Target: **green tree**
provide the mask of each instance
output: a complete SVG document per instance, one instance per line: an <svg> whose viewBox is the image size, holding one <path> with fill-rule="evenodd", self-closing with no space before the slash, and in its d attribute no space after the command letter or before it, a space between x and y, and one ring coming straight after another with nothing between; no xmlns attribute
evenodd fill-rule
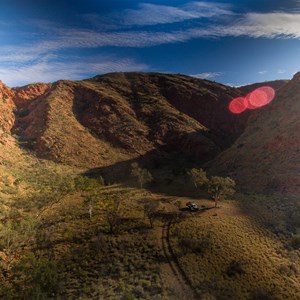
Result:
<svg viewBox="0 0 300 300"><path fill-rule="evenodd" d="M222 200L227 198L225 197L232 196L235 192L235 185L236 185L234 180L228 177L222 177L214 176L209 180L208 187L208 192L215 201L215 208L217 205L219 200Z"/></svg>
<svg viewBox="0 0 300 300"><path fill-rule="evenodd" d="M76 191L87 192L99 189L100 188L104 185L104 181L102 177L101 176L97 178L90 178L86 176L78 176L74 178L75 188Z"/></svg>
<svg viewBox="0 0 300 300"><path fill-rule="evenodd" d="M146 169L142 168L137 164L139 163L133 163L132 165L132 169L131 174L137 178L139 182L140 188L144 188L143 187L146 183L150 183L153 179L153 177L150 172Z"/></svg>
<svg viewBox="0 0 300 300"><path fill-rule="evenodd" d="M208 179L205 171L201 168L197 169L198 168L192 168L188 173L193 183L196 188L207 186L209 179Z"/></svg>
<svg viewBox="0 0 300 300"><path fill-rule="evenodd" d="M188 172L193 183L196 188L202 187L206 188L209 194L215 201L215 208L217 205L219 200L222 200L229 196L233 195L235 192L235 185L236 185L234 180L228 177L224 177L214 176L208 178L206 172L202 169L193 168L193 169Z"/></svg>

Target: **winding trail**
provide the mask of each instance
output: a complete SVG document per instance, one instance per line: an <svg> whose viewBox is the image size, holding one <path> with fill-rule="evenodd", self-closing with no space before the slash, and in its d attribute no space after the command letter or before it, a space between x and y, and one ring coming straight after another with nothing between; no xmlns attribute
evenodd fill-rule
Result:
<svg viewBox="0 0 300 300"><path fill-rule="evenodd" d="M172 223L172 216L169 217L163 224L160 229L160 245L162 249L164 255L166 259L166 263L163 267L164 279L169 289L167 299L190 300L195 300L199 298L193 288L189 279L184 271L181 267L176 256L175 255L170 244L170 227Z"/></svg>

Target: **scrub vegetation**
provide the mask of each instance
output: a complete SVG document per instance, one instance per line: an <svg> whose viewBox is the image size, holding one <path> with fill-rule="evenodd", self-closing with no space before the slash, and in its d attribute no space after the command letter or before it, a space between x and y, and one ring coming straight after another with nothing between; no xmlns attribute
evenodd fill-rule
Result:
<svg viewBox="0 0 300 300"><path fill-rule="evenodd" d="M2 183L1 190L2 200L0 235L1 279L0 299L180 299L182 291L194 293L192 298L201 299L298 299L300 278L299 211L296 200L275 198L257 195L235 195L236 200L224 200L215 208L213 198L209 199L206 189L186 183L185 192L187 196L177 194L179 181L184 182L188 176L166 169L152 170L154 180L159 187L159 177L165 188L165 178L172 178L163 193L140 185L138 176L132 176L132 180L138 184L132 187L120 184L105 185L105 180L101 177L88 178L81 170L37 159L15 148L19 161L11 161L11 155L6 155L9 169L2 166ZM202 210L195 212L186 211L185 206L186 201L194 201ZM169 267L172 260L178 273L173 273ZM165 240L168 250L164 249L160 239ZM140 167L145 174L150 171ZM167 236L163 233L167 227Z"/></svg>

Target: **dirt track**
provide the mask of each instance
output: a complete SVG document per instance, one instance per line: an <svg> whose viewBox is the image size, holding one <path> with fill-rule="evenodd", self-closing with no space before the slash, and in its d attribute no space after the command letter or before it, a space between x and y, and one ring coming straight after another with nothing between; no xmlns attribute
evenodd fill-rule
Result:
<svg viewBox="0 0 300 300"><path fill-rule="evenodd" d="M173 276L174 280L172 280L174 285L172 288L173 295L169 295L170 299L183 299L190 300L197 299L196 295L193 289L190 284L188 279L185 273L180 266L176 257L173 252L169 242L169 232L172 220L171 220L164 223L162 227L161 234L161 244L163 252L167 262L168 267L166 271L168 271L168 275Z"/></svg>

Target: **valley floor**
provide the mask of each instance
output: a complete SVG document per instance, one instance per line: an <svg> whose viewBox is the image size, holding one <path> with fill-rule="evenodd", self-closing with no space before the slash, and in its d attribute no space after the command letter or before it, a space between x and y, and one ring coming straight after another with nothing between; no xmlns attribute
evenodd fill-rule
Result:
<svg viewBox="0 0 300 300"><path fill-rule="evenodd" d="M102 181L78 176L85 171L37 159L15 147L9 153L1 152L1 203L0 254L1 260L0 299L296 299L300 297L300 272L299 207L296 200L250 195L237 195L235 200L220 202L219 207L197 212L185 211L185 202L194 201L200 207L212 207L215 203L194 193L179 194L175 186L170 185L165 188L164 192L137 188L120 184L104 185ZM144 203L157 203L155 213L150 215Z"/></svg>

